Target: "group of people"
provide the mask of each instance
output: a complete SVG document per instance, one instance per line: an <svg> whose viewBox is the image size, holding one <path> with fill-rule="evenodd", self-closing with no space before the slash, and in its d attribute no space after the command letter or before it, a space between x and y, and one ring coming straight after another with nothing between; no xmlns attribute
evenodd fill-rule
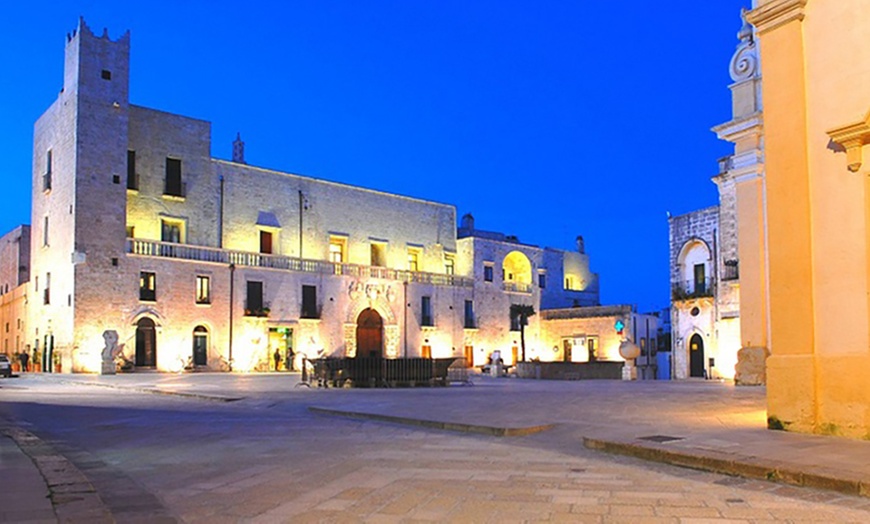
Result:
<svg viewBox="0 0 870 524"><path fill-rule="evenodd" d="M287 358L284 365L286 370L291 371L295 371L294 362L295 358L295 354L292 348L287 348ZM279 348L275 348L273 356L274 364L274 370L278 372L281 368L282 356Z"/></svg>

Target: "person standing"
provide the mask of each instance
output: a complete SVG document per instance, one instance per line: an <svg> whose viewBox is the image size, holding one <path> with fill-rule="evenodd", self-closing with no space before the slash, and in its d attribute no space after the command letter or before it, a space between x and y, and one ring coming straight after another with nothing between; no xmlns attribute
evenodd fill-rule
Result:
<svg viewBox="0 0 870 524"><path fill-rule="evenodd" d="M29 355L27 351L24 351L20 353L19 357L21 368L21 372L26 372L28 371L28 367Z"/></svg>
<svg viewBox="0 0 870 524"><path fill-rule="evenodd" d="M280 351L277 347L274 352L273 356L275 363L275 371L279 371L280 367L281 357Z"/></svg>

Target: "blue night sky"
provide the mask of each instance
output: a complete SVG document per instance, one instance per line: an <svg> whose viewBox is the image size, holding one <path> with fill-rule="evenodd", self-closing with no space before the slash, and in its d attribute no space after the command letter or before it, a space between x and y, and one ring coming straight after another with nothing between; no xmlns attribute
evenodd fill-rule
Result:
<svg viewBox="0 0 870 524"><path fill-rule="evenodd" d="M732 150L708 129L731 118L728 64L737 43L740 8L750 0L650 2L570 1L544 2L493 0L220 2L121 2L115 1L19 2L4 6L5 27L0 34L0 153L5 191L0 233L30 221L30 178L33 123L55 98L62 84L64 36L75 28L80 14L98 35L106 26L113 40L129 28L132 35L130 95L131 103L212 121L212 156L228 159L236 131L245 139L247 163L456 205L457 218L471 211L479 228L515 234L525 243L574 250L576 234L584 236L593 271L600 274L602 303L636 303L642 311L662 308L669 302L667 210L676 215L716 204L716 160Z"/></svg>

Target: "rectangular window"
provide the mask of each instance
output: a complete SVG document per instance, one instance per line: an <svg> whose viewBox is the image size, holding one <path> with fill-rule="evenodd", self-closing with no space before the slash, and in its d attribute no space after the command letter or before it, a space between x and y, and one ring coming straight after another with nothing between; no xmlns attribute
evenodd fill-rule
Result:
<svg viewBox="0 0 870 524"><path fill-rule="evenodd" d="M538 282L539 288L544 289L546 286L546 274L542 273L538 275Z"/></svg>
<svg viewBox="0 0 870 524"><path fill-rule="evenodd" d="M329 242L329 261L333 263L341 263L345 262L346 239L339 237L331 236Z"/></svg>
<svg viewBox="0 0 870 524"><path fill-rule="evenodd" d="M50 272L46 274L45 287L43 291L43 297L45 306L50 304Z"/></svg>
<svg viewBox="0 0 870 524"><path fill-rule="evenodd" d="M136 174L136 152L132 150L128 150L127 155L127 189L135 190L139 190L139 183L138 178Z"/></svg>
<svg viewBox="0 0 870 524"><path fill-rule="evenodd" d="M474 316L473 300L465 300L464 313L464 327L467 329L471 329L476 328Z"/></svg>
<svg viewBox="0 0 870 524"><path fill-rule="evenodd" d="M455 258L452 256L446 256L444 261L445 267L445 273L448 275L455 275Z"/></svg>
<svg viewBox="0 0 870 524"><path fill-rule="evenodd" d="M152 272L140 272L140 301L156 301L156 274Z"/></svg>
<svg viewBox="0 0 870 524"><path fill-rule="evenodd" d="M126 234L127 238L134 238L134 233L135 229L134 226L126 226Z"/></svg>
<svg viewBox="0 0 870 524"><path fill-rule="evenodd" d="M249 316L261 316L264 314L263 291L263 282L259 281L247 281L247 290L245 308L245 314Z"/></svg>
<svg viewBox="0 0 870 524"><path fill-rule="evenodd" d="M371 242L371 266L381 267L385 267L386 263L386 245L382 243L376 242Z"/></svg>
<svg viewBox="0 0 870 524"><path fill-rule="evenodd" d="M198 275L196 277L196 294L195 299L197 304L210 304L210 277L206 276Z"/></svg>
<svg viewBox="0 0 870 524"><path fill-rule="evenodd" d="M49 149L46 154L46 167L45 172L43 176L43 191L49 191L52 186L52 151L53 150Z"/></svg>
<svg viewBox="0 0 870 524"><path fill-rule="evenodd" d="M301 318L314 319L319 317L317 309L317 299L316 286L306 285L302 285L302 305Z"/></svg>
<svg viewBox="0 0 870 524"><path fill-rule="evenodd" d="M513 316L515 315L510 315L510 331L520 331L521 329L521 316L519 315Z"/></svg>
<svg viewBox="0 0 870 524"><path fill-rule="evenodd" d="M484 266L484 280L487 282L492 282L493 280L493 266L487 265L488 266Z"/></svg>
<svg viewBox="0 0 870 524"><path fill-rule="evenodd" d="M44 219L43 238L43 246L45 247L49 246L49 217L45 215Z"/></svg>
<svg viewBox="0 0 870 524"><path fill-rule="evenodd" d="M183 197L184 195L182 180L182 162L180 159L166 158L166 166L164 195Z"/></svg>
<svg viewBox="0 0 870 524"><path fill-rule="evenodd" d="M161 239L163 242L182 243L182 222L167 220L161 220Z"/></svg>
<svg viewBox="0 0 870 524"><path fill-rule="evenodd" d="M419 271L419 266L420 250L412 248L408 250L408 270L414 272Z"/></svg>
<svg viewBox="0 0 870 524"><path fill-rule="evenodd" d="M421 326L434 326L432 311L431 302L431 297L427 296L423 296L421 304Z"/></svg>
<svg viewBox="0 0 870 524"><path fill-rule="evenodd" d="M259 241L260 247L259 252L263 254L273 254L273 235L271 232L260 230L259 235Z"/></svg>

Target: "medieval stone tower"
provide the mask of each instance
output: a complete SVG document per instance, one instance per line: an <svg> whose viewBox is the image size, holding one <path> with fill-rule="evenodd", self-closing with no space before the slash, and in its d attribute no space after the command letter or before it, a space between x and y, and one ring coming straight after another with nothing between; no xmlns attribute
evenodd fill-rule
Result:
<svg viewBox="0 0 870 524"><path fill-rule="evenodd" d="M119 287L133 279L123 277L125 238L126 192L125 187L128 133L129 32L113 42L106 31L97 37L81 19L77 29L67 35L63 87L57 99L36 123L34 131L32 221L32 276L34 300L31 304L30 343L39 349L44 368L62 359L64 369L69 371L74 353L84 346L82 340L100 336L102 323L97 319L120 304L112 304Z"/></svg>

